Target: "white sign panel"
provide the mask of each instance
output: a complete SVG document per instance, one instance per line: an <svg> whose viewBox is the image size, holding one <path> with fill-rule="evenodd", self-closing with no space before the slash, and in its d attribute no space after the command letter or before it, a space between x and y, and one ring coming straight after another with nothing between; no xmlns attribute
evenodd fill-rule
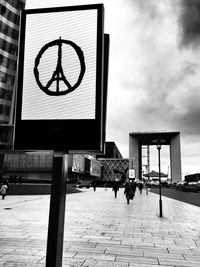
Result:
<svg viewBox="0 0 200 267"><path fill-rule="evenodd" d="M105 125L107 81L109 38L104 33L104 9L103 4L91 5L73 6L50 8L23 10L21 15L19 60L17 90L17 98L14 139L14 146L16 150L43 150L66 151L87 151L98 152L103 150Z"/></svg>
<svg viewBox="0 0 200 267"><path fill-rule="evenodd" d="M133 169L129 169L129 178L135 178L135 170Z"/></svg>
<svg viewBox="0 0 200 267"><path fill-rule="evenodd" d="M58 12L37 13L29 14L26 19L24 58L23 92L21 120L34 120L91 119L95 119L96 83L97 34L97 9L89 10L77 10Z"/></svg>

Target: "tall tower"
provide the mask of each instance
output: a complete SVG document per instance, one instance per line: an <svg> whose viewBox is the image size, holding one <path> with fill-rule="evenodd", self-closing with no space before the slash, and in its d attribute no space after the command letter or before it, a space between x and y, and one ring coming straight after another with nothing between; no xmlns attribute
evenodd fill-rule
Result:
<svg viewBox="0 0 200 267"><path fill-rule="evenodd" d="M12 107L13 109L14 93L13 95L16 78L17 63L18 47L19 29L20 19L20 11L25 8L25 0L0 0L0 124L7 124L12 123L12 118L13 114Z"/></svg>

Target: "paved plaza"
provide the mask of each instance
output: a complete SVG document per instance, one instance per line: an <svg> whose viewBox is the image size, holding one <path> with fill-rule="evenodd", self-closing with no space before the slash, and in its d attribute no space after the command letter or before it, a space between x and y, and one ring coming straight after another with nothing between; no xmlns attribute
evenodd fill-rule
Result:
<svg viewBox="0 0 200 267"><path fill-rule="evenodd" d="M183 266L200 267L200 208L192 205L168 198L162 196L163 204L163 218L159 218L159 195L152 193L143 191L142 196L137 190L135 198L134 198L128 206L122 189L118 192L118 196L115 200L113 192L109 187L107 191L103 188L97 188L96 192L91 189L85 190L81 193L67 195L66 202L65 232L64 237L63 266L79 266L124 267L143 266L150 267L163 266L161 267ZM9 196L4 200L0 200L0 266L19 266L40 267L45 266L46 243L47 235L48 219L50 195L24 196Z"/></svg>

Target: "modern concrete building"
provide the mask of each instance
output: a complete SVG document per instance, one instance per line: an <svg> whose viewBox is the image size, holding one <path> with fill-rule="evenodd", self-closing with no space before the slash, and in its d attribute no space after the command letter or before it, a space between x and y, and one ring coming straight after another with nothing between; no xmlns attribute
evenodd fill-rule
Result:
<svg viewBox="0 0 200 267"><path fill-rule="evenodd" d="M31 152L21 153L16 151L15 153L6 153L4 157L3 172L3 176L9 179L15 177L18 181L20 176L24 182L45 182L47 183L51 182L52 175L53 157L53 152ZM101 162L92 157L88 158L88 155L78 154L68 154L68 181L75 181L75 182L79 179L86 179L101 178Z"/></svg>
<svg viewBox="0 0 200 267"><path fill-rule="evenodd" d="M118 148L115 142L106 142L105 147L105 154L103 155L97 155L97 157L100 162L102 166L102 179L106 181L113 181L116 179L120 180L123 172L124 173L127 175L127 173L129 166L129 159L125 158L123 158L121 153ZM115 172L118 171L118 173Z"/></svg>
<svg viewBox="0 0 200 267"><path fill-rule="evenodd" d="M135 174L137 179L142 179L142 146L161 145L166 145L170 146L170 161L171 177L172 181L180 181L182 180L181 173L181 160L180 137L180 132L131 132L133 133L129 133L129 149L130 169L135 169Z"/></svg>
<svg viewBox="0 0 200 267"><path fill-rule="evenodd" d="M119 150L116 144L114 143L116 142L111 141L113 142L109 141L111 142L106 142L105 145L105 154L103 155L97 155L96 158L116 158L121 159L123 158L122 155Z"/></svg>
<svg viewBox="0 0 200 267"><path fill-rule="evenodd" d="M123 172L126 176L128 176L129 160L128 158L103 158L99 160L102 166L102 179L105 181L114 181L115 179L120 180L121 180Z"/></svg>

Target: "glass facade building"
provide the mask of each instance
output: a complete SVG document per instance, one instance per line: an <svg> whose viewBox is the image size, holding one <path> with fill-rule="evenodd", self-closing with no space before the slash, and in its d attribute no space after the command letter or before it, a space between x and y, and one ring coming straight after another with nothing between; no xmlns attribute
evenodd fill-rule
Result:
<svg viewBox="0 0 200 267"><path fill-rule="evenodd" d="M1 0L0 3L0 124L7 124L12 123L13 108L14 94L14 88L16 79L17 63L18 49L18 45L20 21L20 11L25 8L25 0Z"/></svg>

